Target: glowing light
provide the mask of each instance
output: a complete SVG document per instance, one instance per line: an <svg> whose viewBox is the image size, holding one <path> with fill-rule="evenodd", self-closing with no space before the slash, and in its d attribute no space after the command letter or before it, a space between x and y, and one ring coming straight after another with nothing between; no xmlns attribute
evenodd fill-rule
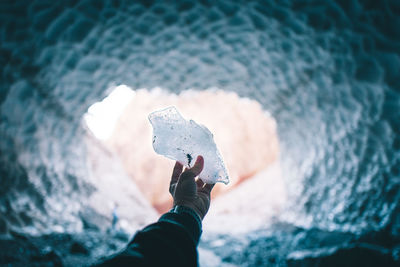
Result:
<svg viewBox="0 0 400 267"><path fill-rule="evenodd" d="M101 102L97 102L89 107L88 111L85 115L84 118L89 129L98 139L103 140L107 140L111 136L113 132L118 119L128 104L135 96L135 91L129 87L125 85L120 85L115 87L111 93L105 98Z"/></svg>
<svg viewBox="0 0 400 267"><path fill-rule="evenodd" d="M137 189L134 194L139 198L146 199L160 214L172 208L172 199L167 189L171 180L169 174L175 162L156 154L152 146L152 129L147 117L152 111L175 105L185 117L207 126L214 135L214 139L223 157L229 172L231 182L228 186L220 184L215 185L212 193L213 203L204 226L208 230L218 232L241 233L254 230L264 226L284 208L286 200L286 189L282 178L279 160L279 142L276 130L276 122L269 113L264 111L259 103L253 100L241 98L236 94L215 88L200 91L187 89L178 95L158 87L151 90L137 89L133 92L128 86L118 86L107 98L89 108L86 120L90 129L101 142L91 142L102 148L92 155L94 168L104 167L98 155L98 151L110 151L107 166L119 166L109 172L103 170L95 172L99 177L107 176L111 171L114 182L116 178L116 169L121 168L121 172L131 178ZM113 162L111 154L115 156ZM113 192L114 195L122 192Z"/></svg>

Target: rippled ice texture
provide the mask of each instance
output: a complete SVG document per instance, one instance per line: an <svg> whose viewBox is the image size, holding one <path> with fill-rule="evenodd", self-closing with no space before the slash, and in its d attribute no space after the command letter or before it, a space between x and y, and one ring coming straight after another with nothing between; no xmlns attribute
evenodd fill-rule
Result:
<svg viewBox="0 0 400 267"><path fill-rule="evenodd" d="M40 217L43 224L69 221L79 212L79 200L85 188L87 173L80 120L89 105L105 96L107 87L122 83L135 88L161 86L177 92L193 87L200 89L216 86L259 101L277 120L282 152L283 170L293 204L283 217L298 224L331 229L359 231L389 227L393 233L399 233L400 127L400 30L399 1L305 1L203 1L0 1L0 59L2 70L0 98L1 107L0 140L1 213L6 215L0 225L33 225ZM51 197L56 198L58 206L46 201Z"/></svg>

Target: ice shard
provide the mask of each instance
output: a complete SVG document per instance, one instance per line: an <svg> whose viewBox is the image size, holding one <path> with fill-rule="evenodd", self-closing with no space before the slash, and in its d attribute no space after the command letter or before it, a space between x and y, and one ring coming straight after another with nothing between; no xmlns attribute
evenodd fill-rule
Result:
<svg viewBox="0 0 400 267"><path fill-rule="evenodd" d="M153 147L155 152L168 158L175 160L188 167L193 166L195 160L198 155L204 156L204 168L199 177L204 182L213 184L219 182L229 184L229 177L225 165L214 141L212 133L204 126L199 124L192 120L185 120L175 107L167 107L167 108L153 112L149 116L149 120L153 128Z"/></svg>

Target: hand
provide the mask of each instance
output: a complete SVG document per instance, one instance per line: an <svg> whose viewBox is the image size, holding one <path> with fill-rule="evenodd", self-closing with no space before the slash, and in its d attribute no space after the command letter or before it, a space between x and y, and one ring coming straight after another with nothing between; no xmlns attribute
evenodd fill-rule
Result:
<svg viewBox="0 0 400 267"><path fill-rule="evenodd" d="M203 219L207 212L209 208L210 204L210 195L211 191L215 184L206 184L200 179L195 180L195 177L199 175L203 169L204 165L204 160L202 156L198 156L194 165L192 168L187 168L182 173L183 165L178 162L176 162L171 179L169 191L174 199L174 207L178 205L188 207L194 210L198 214L201 219Z"/></svg>

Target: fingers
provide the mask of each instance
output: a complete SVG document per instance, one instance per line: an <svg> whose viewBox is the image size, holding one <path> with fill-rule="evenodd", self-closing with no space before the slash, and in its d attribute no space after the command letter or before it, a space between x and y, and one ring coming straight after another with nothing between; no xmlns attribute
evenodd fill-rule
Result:
<svg viewBox="0 0 400 267"><path fill-rule="evenodd" d="M202 156L198 156L194 165L192 168L185 168L184 172L181 174L180 179L189 179L187 178L193 179L200 174L203 169L204 165L204 160Z"/></svg>
<svg viewBox="0 0 400 267"><path fill-rule="evenodd" d="M171 183L169 189L170 194L173 196L174 196L175 189L176 187L176 183Z"/></svg>
<svg viewBox="0 0 400 267"><path fill-rule="evenodd" d="M177 161L175 164L172 175L170 183L169 192L173 195L175 190L176 184L178 181L178 180L184 166Z"/></svg>
<svg viewBox="0 0 400 267"><path fill-rule="evenodd" d="M173 171L171 179L171 184L176 183L178 180L183 168L183 165L177 161L176 161Z"/></svg>
<svg viewBox="0 0 400 267"><path fill-rule="evenodd" d="M199 155L197 158L195 163L193 167L189 169L195 176L198 176L201 172L203 170L204 164L204 159L203 157Z"/></svg>
<svg viewBox="0 0 400 267"><path fill-rule="evenodd" d="M199 177L196 182L198 188L202 188L204 184L204 183Z"/></svg>
<svg viewBox="0 0 400 267"><path fill-rule="evenodd" d="M202 191L209 194L209 192L210 194L212 190L215 185L216 184L207 184L200 190Z"/></svg>

